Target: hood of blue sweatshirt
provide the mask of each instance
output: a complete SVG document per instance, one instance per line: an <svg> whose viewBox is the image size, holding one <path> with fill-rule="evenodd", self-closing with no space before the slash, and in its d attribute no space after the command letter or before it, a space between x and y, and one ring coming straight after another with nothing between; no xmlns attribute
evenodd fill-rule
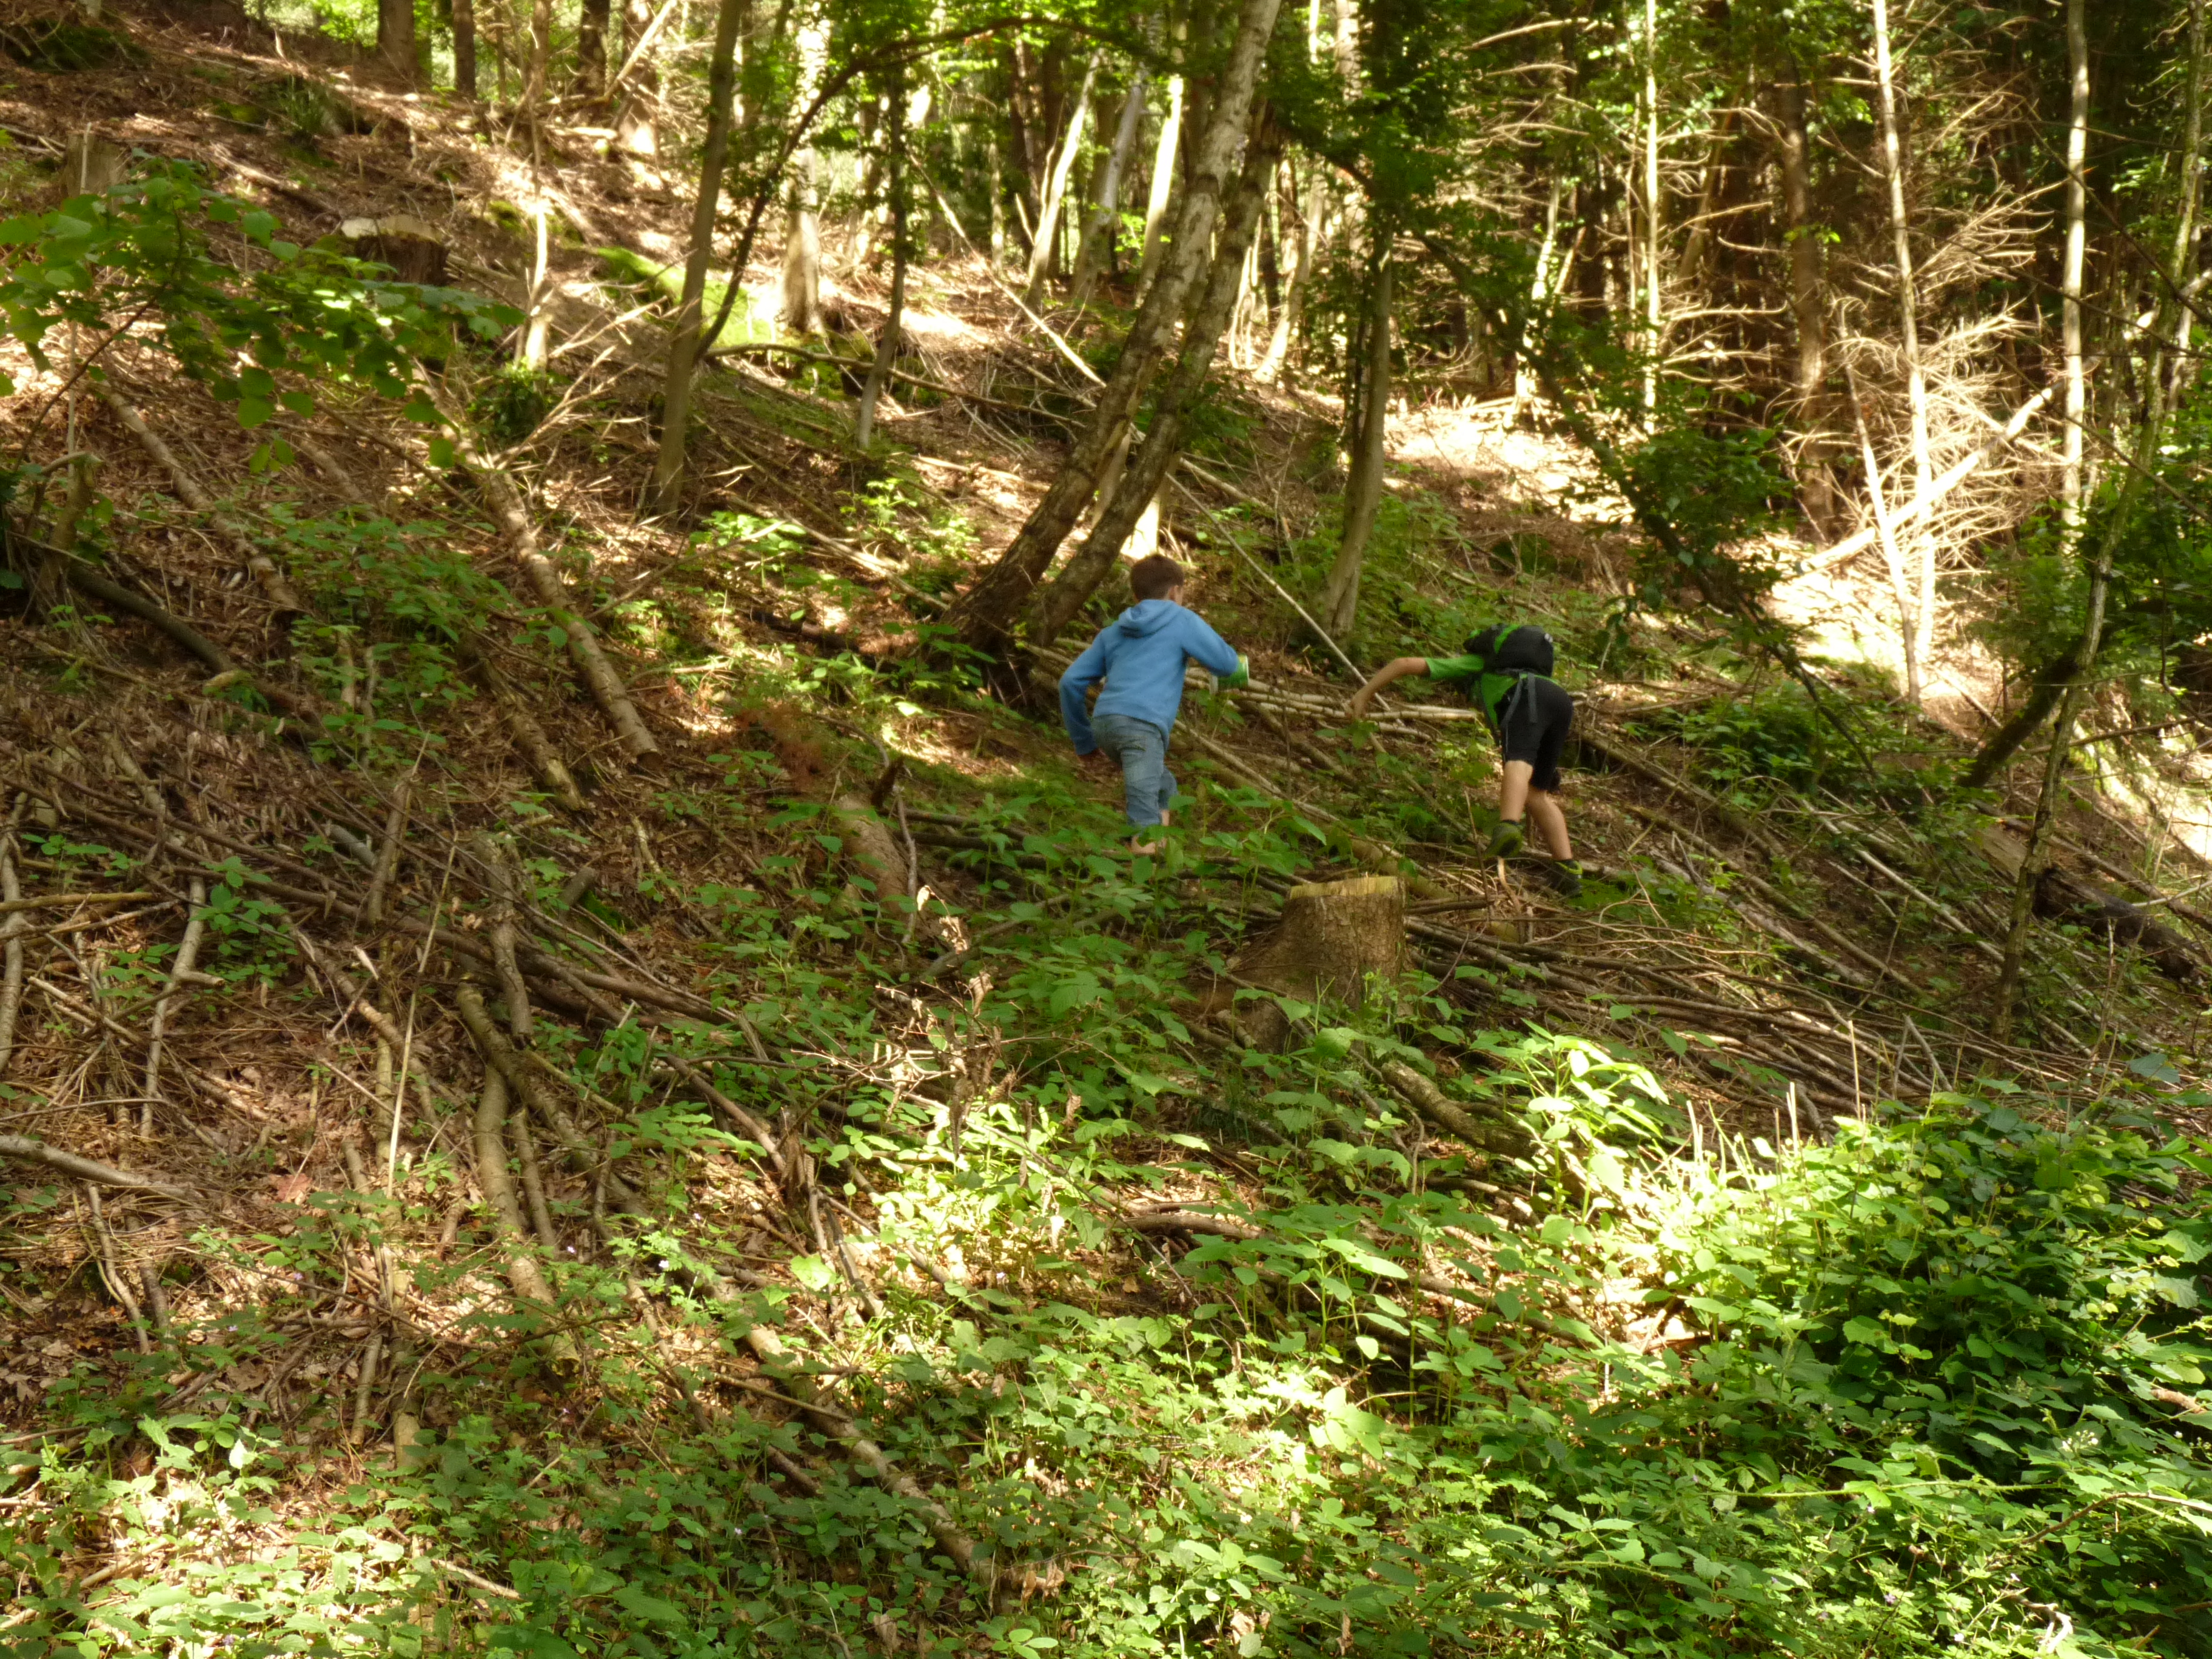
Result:
<svg viewBox="0 0 2212 1659"><path fill-rule="evenodd" d="M1193 662L1225 679L1241 674L1241 659L1200 616L1172 600L1155 599L1139 601L1102 632L1063 676L1059 684L1064 722L1080 754L1096 747L1090 721L1095 717L1120 715L1146 721L1165 732L1171 728L1180 709L1187 663ZM1085 693L1102 680L1104 684L1094 710L1085 708Z"/></svg>

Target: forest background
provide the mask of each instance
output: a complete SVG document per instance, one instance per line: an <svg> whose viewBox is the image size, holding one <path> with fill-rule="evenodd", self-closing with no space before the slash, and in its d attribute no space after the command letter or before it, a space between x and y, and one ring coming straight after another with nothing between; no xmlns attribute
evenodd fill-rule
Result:
<svg viewBox="0 0 2212 1659"><path fill-rule="evenodd" d="M914 0L460 0L107 4L0 8L0 368L7 376L0 869L0 1643L10 1652L641 1654L2212 1654L2203 1040L2212 860L2203 186L2208 66L2203 0L2001 5L1197 0L1039 12ZM1054 729L1053 676L1122 603L1126 561L1164 548L1259 672L1249 690L1191 685L1176 831L1143 856ZM1551 628L1580 705L1570 796L1587 887L1484 859L1497 766L1469 709L1400 697L1358 723L1341 706L1366 669L1504 618Z"/></svg>

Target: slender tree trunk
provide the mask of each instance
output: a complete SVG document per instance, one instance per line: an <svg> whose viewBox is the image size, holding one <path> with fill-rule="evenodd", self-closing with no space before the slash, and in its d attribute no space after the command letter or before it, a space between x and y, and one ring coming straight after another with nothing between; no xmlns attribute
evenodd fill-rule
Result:
<svg viewBox="0 0 2212 1659"><path fill-rule="evenodd" d="M1800 497L1808 519L1825 542L1838 539L1840 531L1825 434L1830 401L1826 395L1826 325L1823 292L1823 229L1814 219L1805 87L1801 72L1795 70L1778 87L1779 110L1779 166L1790 252L1791 308L1796 337L1796 389L1799 418L1804 432L1797 469Z"/></svg>
<svg viewBox="0 0 2212 1659"><path fill-rule="evenodd" d="M1030 636L1032 645L1048 645L1055 640L1107 576L1148 512L1155 512L1160 487L1182 450L1183 434L1214 362L1237 296L1244 264L1277 157L1274 149L1255 145L1222 216L1219 245L1205 289L1191 316L1176 366L1158 391L1151 426L1108 494L1106 505L1085 541L1054 581L1039 591L1030 615Z"/></svg>
<svg viewBox="0 0 2212 1659"><path fill-rule="evenodd" d="M1118 361L1062 468L1006 551L955 607L960 631L971 646L997 653L1037 582L1088 504L1103 467L1131 415L1200 276L1218 215L1224 183L1244 135L1258 77L1280 0L1242 0L1237 34L1212 104L1175 226L1172 257L1164 261L1128 331Z"/></svg>
<svg viewBox="0 0 2212 1659"><path fill-rule="evenodd" d="M531 370L543 369L546 361L549 332L550 241L547 208L540 185L540 193L533 207L534 257L531 270L526 321L518 338L516 358L518 367Z"/></svg>
<svg viewBox="0 0 2212 1659"><path fill-rule="evenodd" d="M1071 289L1071 304L1079 311L1088 304L1095 283L1109 264L1119 227L1121 193L1142 120L1148 81L1141 68L1133 76L1095 197L1094 209L1078 252Z"/></svg>
<svg viewBox="0 0 2212 1659"><path fill-rule="evenodd" d="M989 138L988 159L990 204L989 252L994 270L1004 269L1007 242L1005 208L1005 185L1001 148L994 131Z"/></svg>
<svg viewBox="0 0 2212 1659"><path fill-rule="evenodd" d="M643 58L627 77L615 118L616 148L624 155L638 160L658 155L658 134L653 113L659 87L658 64L649 56ZM623 0L623 48L625 61L642 50L655 10L651 0Z"/></svg>
<svg viewBox="0 0 2212 1659"><path fill-rule="evenodd" d="M1909 699L1917 706L1923 699L1922 670L1917 653L1916 605L1904 560L1892 526L1881 480L1879 459L1864 416L1863 405L1855 379L1851 386L1852 402L1866 483L1885 566L1899 611L1899 635Z"/></svg>
<svg viewBox="0 0 2212 1659"><path fill-rule="evenodd" d="M1324 167L1317 162L1310 174L1297 234L1289 245L1290 259L1284 275L1282 302L1277 311L1273 335L1255 375L1262 381L1274 382L1282 377L1302 321L1305 294L1316 252L1326 233L1324 221L1327 202ZM1293 186L1296 180L1296 164L1286 161L1285 166Z"/></svg>
<svg viewBox="0 0 2212 1659"><path fill-rule="evenodd" d="M1555 171L1549 180L1543 234L1530 290L1530 317L1541 325L1555 284L1550 272L1556 244L1563 191L1562 180ZM1515 342L1515 385L1508 423L1517 427L1525 404L1535 396L1534 379L1526 365L1527 325Z"/></svg>
<svg viewBox="0 0 2212 1659"><path fill-rule="evenodd" d="M1643 161L1645 202L1645 239L1643 260L1645 307L1645 362L1643 398L1647 422L1656 422L1660 358L1664 349L1662 270L1662 242L1664 216L1661 169L1662 136L1656 69L1657 0L1645 0L1644 77L1644 100L1646 120Z"/></svg>
<svg viewBox="0 0 2212 1659"><path fill-rule="evenodd" d="M856 447L865 455L872 441L877 406L899 352L909 258L908 216L904 158L906 94L903 72L896 76L892 90L885 158L886 182L891 217L893 265L887 319L860 398L855 419L854 439Z"/></svg>
<svg viewBox="0 0 2212 1659"><path fill-rule="evenodd" d="M2082 694L2094 668L2102 640L2113 560L2160 454L2167 407L2161 377L2155 367L2148 380L2145 415L2091 567L2088 611L2081 637L2072 651L2034 816L2016 884L2000 978L1996 1025L2000 1040L2010 1040L2035 893L2047 864L2049 828L2061 799L2063 774ZM2204 58L2203 2L2191 0L2184 152L2179 158L2176 233L2154 337L2179 358L2189 331L2189 309L2181 298L2193 258L2199 205ZM2083 138L2082 162L2086 161L2087 62L2083 0L2069 0L2068 32L2074 70L2073 124ZM2069 209L2081 168L2069 147Z"/></svg>
<svg viewBox="0 0 2212 1659"><path fill-rule="evenodd" d="M580 0L576 46L577 66L574 86L576 94L594 104L605 96L607 77L607 40L611 0Z"/></svg>
<svg viewBox="0 0 2212 1659"><path fill-rule="evenodd" d="M1034 307L1038 303L1053 266L1059 245L1059 230L1069 183L1080 155L1099 65L1099 54L1091 55L1078 94L1064 139L1050 168L1042 199L1024 295L1025 302Z"/></svg>
<svg viewBox="0 0 2212 1659"><path fill-rule="evenodd" d="M1168 83L1168 107L1163 119L1156 146L1150 180L1143 252L1137 278L1137 290L1140 297L1151 283L1164 251L1170 204L1176 181L1176 162L1186 92L1184 78L1179 75L1170 77Z"/></svg>
<svg viewBox="0 0 2212 1659"><path fill-rule="evenodd" d="M2086 173L2090 99L2089 65L2083 0L2066 0L2065 27L2070 71L2070 105L2067 152L2066 235L2061 278L2065 382L2064 429L2062 439L2062 523L2065 544L2069 552L2077 545L2085 524L2085 482L2083 463L2083 425L2087 413L2082 300L2086 243Z"/></svg>
<svg viewBox="0 0 2212 1659"><path fill-rule="evenodd" d="M1905 161L1896 99L1887 0L1872 0L1879 117L1895 256L1901 346L1906 361L1909 418L1917 494L1929 493L1934 479L1926 387L1917 333L1917 304L1905 193ZM1913 625L1918 659L1925 663L1932 649L1936 618L1938 540L1923 529L1914 541L1918 592Z"/></svg>
<svg viewBox="0 0 2212 1659"><path fill-rule="evenodd" d="M532 0L530 42L523 89L528 127L532 137L533 168L542 165L542 138L541 127L548 96L552 26L552 0Z"/></svg>
<svg viewBox="0 0 2212 1659"><path fill-rule="evenodd" d="M473 0L452 0L452 24L455 91L461 99L472 101L478 97L477 40Z"/></svg>
<svg viewBox="0 0 2212 1659"><path fill-rule="evenodd" d="M706 131L682 294L671 347L664 396L663 425L650 497L653 512L672 512L678 501L686 455L690 403L702 342L702 315L704 286L713 252L714 224L720 200L733 106L735 44L750 0L720 0L709 67ZM741 283L744 272L732 270L731 283Z"/></svg>
<svg viewBox="0 0 2212 1659"><path fill-rule="evenodd" d="M417 69L416 27L413 0L377 0L377 52L387 73L402 87L411 88L416 84Z"/></svg>
<svg viewBox="0 0 2212 1659"><path fill-rule="evenodd" d="M803 337L822 327L820 228L818 219L818 158L811 143L791 157L791 181L781 276L781 325L788 334ZM829 40L826 25L817 21L799 32L800 87L798 101L802 108L811 103L826 71Z"/></svg>
<svg viewBox="0 0 2212 1659"><path fill-rule="evenodd" d="M1360 418L1346 498L1339 550L1322 599L1323 625L1338 640L1348 639L1357 613L1362 566L1379 507L1387 445L1388 413L1391 392L1391 315L1395 285L1391 228L1379 215L1370 214L1376 246L1375 265L1370 282L1366 366L1363 379Z"/></svg>

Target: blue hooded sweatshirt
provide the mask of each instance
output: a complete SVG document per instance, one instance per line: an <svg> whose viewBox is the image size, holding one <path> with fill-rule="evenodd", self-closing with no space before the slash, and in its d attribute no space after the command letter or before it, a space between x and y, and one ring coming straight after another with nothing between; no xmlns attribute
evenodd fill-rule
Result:
<svg viewBox="0 0 2212 1659"><path fill-rule="evenodd" d="M1061 677L1058 686L1064 723L1079 756L1093 752L1097 746L1091 728L1092 715L1120 715L1149 722L1165 732L1172 728L1180 709L1187 661L1194 661L1233 686L1245 682L1244 660L1199 616L1169 599L1141 600L1102 632ZM1103 679L1105 685L1092 712L1085 710L1085 692Z"/></svg>

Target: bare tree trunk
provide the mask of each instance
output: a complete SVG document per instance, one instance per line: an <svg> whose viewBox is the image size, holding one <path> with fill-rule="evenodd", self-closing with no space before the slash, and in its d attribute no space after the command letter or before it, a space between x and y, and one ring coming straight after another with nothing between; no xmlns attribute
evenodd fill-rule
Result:
<svg viewBox="0 0 2212 1659"><path fill-rule="evenodd" d="M1037 582L1087 506L1102 469L1121 435L1200 276L1218 215L1223 185L1243 140L1260 70L1280 0L1243 0L1235 42L1221 75L1177 218L1171 249L1129 329L1113 373L1097 395L1091 416L1057 476L1006 551L954 608L963 636L973 647L997 652Z"/></svg>
<svg viewBox="0 0 2212 1659"><path fill-rule="evenodd" d="M542 162L542 142L541 127L547 99L551 46L552 0L531 0L531 37L524 86L526 115L532 138L533 166Z"/></svg>
<svg viewBox="0 0 2212 1659"><path fill-rule="evenodd" d="M411 88L416 85L418 70L416 19L412 0L377 0L377 52L388 74L402 87Z"/></svg>
<svg viewBox="0 0 2212 1659"><path fill-rule="evenodd" d="M607 40L611 0L580 0L576 46L577 69L573 88L580 97L595 103L605 96L607 77Z"/></svg>
<svg viewBox="0 0 2212 1659"><path fill-rule="evenodd" d="M1929 432L1928 401L1917 331L1917 306L1905 194L1905 162L1898 112L1890 43L1887 0L1872 0L1879 114L1896 263L1901 344L1906 362L1909 417L1917 494L1927 494L1933 489L1934 471ZM1918 658L1925 662L1932 647L1936 607L1937 539L1924 530L1915 539L1918 593L1914 628Z"/></svg>
<svg viewBox="0 0 2212 1659"><path fill-rule="evenodd" d="M1099 64L1099 54L1091 55L1075 101L1063 142L1051 166L1042 201L1024 295L1025 302L1036 307L1051 273L1059 244L1059 230L1068 185L1081 150Z"/></svg>
<svg viewBox="0 0 2212 1659"><path fill-rule="evenodd" d="M471 102L478 97L477 40L473 0L453 0L451 22L454 64L454 82L456 94Z"/></svg>
<svg viewBox="0 0 2212 1659"><path fill-rule="evenodd" d="M904 74L896 75L891 97L886 149L886 180L891 215L893 266L887 319L855 415L854 445L865 455L872 441L877 406L899 352L910 251L904 157L906 95Z"/></svg>
<svg viewBox="0 0 2212 1659"><path fill-rule="evenodd" d="M1790 301L1797 345L1796 379L1799 419L1805 433L1797 468L1800 496L1808 517L1824 540L1833 541L1839 533L1833 486L1824 436L1829 403L1826 394L1826 322L1822 295L1824 256L1820 228L1813 216L1806 90L1801 72L1793 69L1790 77L1777 87L1780 107L1779 163L1790 258Z"/></svg>
<svg viewBox="0 0 2212 1659"><path fill-rule="evenodd" d="M1370 220L1376 245L1375 269L1370 277L1367 329L1368 360L1363 377L1360 420L1346 493L1340 545L1322 600L1323 625L1334 639L1347 639L1357 614L1362 564L1379 508L1387 443L1388 413L1391 392L1391 316L1395 283L1391 228L1378 218Z"/></svg>
<svg viewBox="0 0 2212 1659"><path fill-rule="evenodd" d="M1094 209L1078 252L1071 289L1071 304L1079 311L1088 304L1095 283L1109 262L1119 227L1121 191L1143 116L1148 81L1142 68L1134 72L1126 94L1115 133L1095 197Z"/></svg>
<svg viewBox="0 0 2212 1659"><path fill-rule="evenodd" d="M1189 320L1176 364L1157 393L1151 428L1109 489L1105 507L1085 541L1053 582L1040 590L1030 615L1030 638L1033 646L1052 644L1103 580L1148 512L1155 512L1159 489L1182 450L1183 434L1213 362L1238 293L1244 266L1278 155L1273 148L1255 145L1223 211L1219 246L1203 293Z"/></svg>
<svg viewBox="0 0 2212 1659"><path fill-rule="evenodd" d="M1915 602L1901 552L1892 524L1882 485L1879 460L1864 417L1863 405L1854 378L1851 386L1853 408L1869 495L1885 565L1899 611L1899 635L1909 699L1917 706L1923 700L1922 669L1917 651Z"/></svg>
<svg viewBox="0 0 2212 1659"><path fill-rule="evenodd" d="M791 156L791 179L781 275L781 322L787 333L800 337L817 331L822 326L820 229L818 220L818 158L811 143ZM811 103L826 70L829 39L826 25L817 21L799 31L800 86L798 101L801 108Z"/></svg>
<svg viewBox="0 0 2212 1659"><path fill-rule="evenodd" d="M659 72L656 63L649 57L641 60L625 79L624 88L614 120L617 149L637 161L658 155L658 135L653 111L659 88ZM653 9L651 0L623 0L623 46L625 62L646 50L647 36L653 27Z"/></svg>
<svg viewBox="0 0 2212 1659"><path fill-rule="evenodd" d="M2064 429L2062 438L2062 524L2066 548L2070 551L2079 541L2085 522L2085 482L2083 463L2083 423L2087 416L2082 299L2086 242L2086 170L2090 99L2089 67L2083 0L2066 0L2065 27L2070 71L2070 104L2067 154L2066 235L2061 278L2065 384Z"/></svg>
<svg viewBox="0 0 2212 1659"><path fill-rule="evenodd" d="M1136 285L1139 296L1148 289L1164 250L1170 207L1176 181L1176 158L1183 114L1186 88L1184 78L1179 75L1170 77L1168 83L1168 106L1158 137L1149 186L1144 246Z"/></svg>
<svg viewBox="0 0 2212 1659"><path fill-rule="evenodd" d="M1005 210L1005 184L1001 149L994 131L988 141L989 189L990 198L989 253L993 271L1003 269L1006 260L1007 240Z"/></svg>
<svg viewBox="0 0 2212 1659"><path fill-rule="evenodd" d="M684 283L665 384L663 422L650 499L653 512L672 512L678 501L688 441L689 407L702 341L702 308L706 276L712 258L714 224L720 193L733 106L735 43L750 0L720 0L709 69L707 125ZM742 283L743 271L732 271L732 283Z"/></svg>
<svg viewBox="0 0 2212 1659"><path fill-rule="evenodd" d="M1562 179L1555 171L1549 181L1543 234L1531 286L1530 301L1531 317L1540 321L1547 307L1555 285L1550 271L1556 243L1563 190ZM1527 368L1527 330L1524 325L1522 337L1515 342L1515 386L1508 423L1517 427L1524 405L1535 396L1534 379Z"/></svg>
<svg viewBox="0 0 2212 1659"><path fill-rule="evenodd" d="M1323 222L1327 201L1322 165L1316 163L1309 179L1297 234L1286 245L1288 258L1283 275L1281 303L1277 310L1269 343L1255 374L1261 381L1273 382L1281 379L1302 320L1305 292L1318 246L1324 234ZM1285 176L1295 197L1296 162L1286 159L1284 164Z"/></svg>
<svg viewBox="0 0 2212 1659"><path fill-rule="evenodd" d="M1646 119L1643 161L1645 203L1645 238L1644 252L1645 361L1643 396L1647 423L1656 421L1660 358L1663 350L1663 298L1661 277L1663 210L1661 160L1662 140L1656 69L1657 0L1645 0L1644 76L1643 103Z"/></svg>

